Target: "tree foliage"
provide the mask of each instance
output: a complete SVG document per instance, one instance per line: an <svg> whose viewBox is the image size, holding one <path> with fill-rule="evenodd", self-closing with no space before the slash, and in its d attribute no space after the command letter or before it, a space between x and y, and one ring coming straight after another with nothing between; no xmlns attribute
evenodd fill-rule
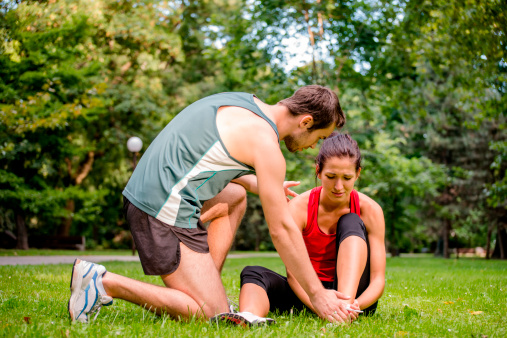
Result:
<svg viewBox="0 0 507 338"><path fill-rule="evenodd" d="M168 112L163 108L171 102L163 83L170 76L173 64L183 61L182 43L170 22L160 20L172 15L169 7L163 12L160 4L148 1L135 3L110 1L51 1L46 3L24 2L5 14L2 30L2 52L0 56L0 106L1 112L0 143L3 190L11 191L14 195L6 194L4 201L14 203L17 213L43 226L46 233L58 225L62 234L70 234L72 221L76 231L90 234L90 223L96 233L100 233L99 224L106 222L100 209L108 202L119 208L107 221L116 223L120 216L119 192L128 177L129 167L125 161L128 157L124 146L127 138L135 132L150 138L156 135L153 129ZM41 214L39 204L49 200L55 205L42 208L48 215Z"/></svg>
<svg viewBox="0 0 507 338"><path fill-rule="evenodd" d="M131 156L125 148L127 138L134 135L141 137L147 146L156 135L184 106L209 94L226 91L246 91L273 105L302 85L320 83L337 91L348 120L344 130L357 140L363 153L363 171L357 187L382 204L386 218L387 241L390 252L418 250L435 244L440 236L447 244L468 246L483 245L492 233L501 233L506 225L507 147L506 126L506 15L503 1L335 1L325 0L283 1L276 0L164 1L76 1L55 0L49 1L2 2L0 29L0 216L3 229L28 225L28 233L78 233L94 238L95 244L112 245L127 230L121 215L121 192L131 172ZM250 195L248 209L235 246L244 249L272 249L259 200ZM287 179L300 181L299 193L316 185L314 162L318 149L292 155L283 149L287 162Z"/></svg>

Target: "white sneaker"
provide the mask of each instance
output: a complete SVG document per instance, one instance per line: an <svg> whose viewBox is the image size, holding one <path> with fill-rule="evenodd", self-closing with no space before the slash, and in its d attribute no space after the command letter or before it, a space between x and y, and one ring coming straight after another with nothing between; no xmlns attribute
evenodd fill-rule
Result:
<svg viewBox="0 0 507 338"><path fill-rule="evenodd" d="M227 297L228 306L230 311L230 313L235 313L239 312L236 310L239 309L239 305Z"/></svg>
<svg viewBox="0 0 507 338"><path fill-rule="evenodd" d="M73 266L70 286L71 294L68 304L68 309L71 320L81 322L87 323L89 318L88 315L97 312L94 318L96 318L102 306L110 306L113 302L113 298L107 295L102 284L102 277L106 271L105 267L101 265L76 259Z"/></svg>
<svg viewBox="0 0 507 338"><path fill-rule="evenodd" d="M237 313L222 313L215 316L210 319L210 323L217 322L215 323L222 322L234 325L246 327L251 326L257 326L270 325L276 323L275 319L260 317L249 312L239 312Z"/></svg>

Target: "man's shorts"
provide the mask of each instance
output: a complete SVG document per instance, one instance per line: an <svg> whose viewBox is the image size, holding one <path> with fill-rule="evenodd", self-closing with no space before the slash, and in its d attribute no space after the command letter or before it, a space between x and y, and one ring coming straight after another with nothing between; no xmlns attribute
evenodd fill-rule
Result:
<svg viewBox="0 0 507 338"><path fill-rule="evenodd" d="M139 209L134 205L125 196L124 199L123 211L130 228L140 259L145 275L164 275L173 273L178 267L181 259L180 242L192 250L199 253L209 253L209 248L207 238L207 231L201 221L199 220L197 228L183 228L172 226L158 220Z"/></svg>

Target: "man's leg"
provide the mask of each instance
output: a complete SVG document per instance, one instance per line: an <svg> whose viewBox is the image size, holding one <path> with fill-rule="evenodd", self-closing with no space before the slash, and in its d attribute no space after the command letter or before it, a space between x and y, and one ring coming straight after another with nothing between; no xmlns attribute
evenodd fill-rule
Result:
<svg viewBox="0 0 507 338"><path fill-rule="evenodd" d="M221 272L227 255L232 245L236 233L246 209L246 191L241 185L233 183L229 183L218 195L204 203L201 212L201 221L204 223L211 222L208 229L208 243L211 255L216 265L217 269Z"/></svg>
<svg viewBox="0 0 507 338"><path fill-rule="evenodd" d="M209 318L218 313L228 311L226 295L217 270L210 254L196 253L180 242L181 258L179 266L174 273L161 276L167 287L156 286L108 272L103 276L103 284L107 294L114 298L119 298L139 305L157 314L166 313L175 318L187 319L193 315L203 318Z"/></svg>

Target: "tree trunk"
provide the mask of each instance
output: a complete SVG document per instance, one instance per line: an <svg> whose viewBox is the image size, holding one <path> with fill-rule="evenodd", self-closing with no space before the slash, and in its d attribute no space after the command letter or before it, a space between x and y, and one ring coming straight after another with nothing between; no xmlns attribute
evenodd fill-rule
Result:
<svg viewBox="0 0 507 338"><path fill-rule="evenodd" d="M488 226L487 238L486 251L486 259L489 260L490 258L491 241L491 237L493 228L492 226Z"/></svg>
<svg viewBox="0 0 507 338"><path fill-rule="evenodd" d="M495 248L492 257L494 258L505 259L505 251L507 247L507 232L505 228L500 224L498 224L497 227L497 238Z"/></svg>
<svg viewBox="0 0 507 338"><path fill-rule="evenodd" d="M17 237L17 242L16 249L25 250L29 249L28 242L28 237L26 225L24 217L20 214L16 215Z"/></svg>
<svg viewBox="0 0 507 338"><path fill-rule="evenodd" d="M84 161L80 165L78 169L75 172L72 167L72 162L70 158L64 158L67 166L68 173L72 181L73 185L79 186L91 171L94 162L95 154L93 151L88 152ZM58 232L62 236L69 236L72 224L73 216L75 209L75 204L74 200L67 200L65 208L69 213L69 215L63 219Z"/></svg>
<svg viewBox="0 0 507 338"><path fill-rule="evenodd" d="M501 259L505 259L505 243L506 241L505 230L501 229L500 224L498 224L497 229L498 236L498 240L497 243L499 244L500 258Z"/></svg>
<svg viewBox="0 0 507 338"><path fill-rule="evenodd" d="M446 258L450 258L449 249L449 236L450 224L450 220L445 220L444 224L443 233L443 257Z"/></svg>
<svg viewBox="0 0 507 338"><path fill-rule="evenodd" d="M396 243L395 228L394 222L391 220L390 224L391 236L390 235L391 238L389 248L389 252L390 252L392 257L396 257L399 256L399 251L395 244Z"/></svg>
<svg viewBox="0 0 507 338"><path fill-rule="evenodd" d="M457 259L459 259L459 242L456 234L454 237L455 246L456 258Z"/></svg>
<svg viewBox="0 0 507 338"><path fill-rule="evenodd" d="M437 244L436 251L435 249L434 256L437 257L443 257L443 239L442 234L441 234L438 239Z"/></svg>
<svg viewBox="0 0 507 338"><path fill-rule="evenodd" d="M65 217L62 222L61 227L60 225L59 235L64 236L68 236L70 235L70 231L73 219L73 214L75 210L75 204L74 200L67 200L65 209L69 212L69 216Z"/></svg>
<svg viewBox="0 0 507 338"><path fill-rule="evenodd" d="M394 198L393 203L393 208L391 213L390 226L390 239L389 252L391 253L391 257L395 257L399 256L399 250L397 247L395 223L396 217L395 211L397 207L397 200L398 199Z"/></svg>
<svg viewBox="0 0 507 338"><path fill-rule="evenodd" d="M255 247L254 251L258 252L259 250L260 252L260 247L261 237L262 235L260 229L260 225L258 225L254 227L256 236L255 239Z"/></svg>
<svg viewBox="0 0 507 338"><path fill-rule="evenodd" d="M312 81L317 84L317 73L315 55L315 50L316 48L315 43L315 39L311 24L310 25L309 12L308 10L304 10L304 15L307 25L308 35L309 33L310 44L312 48Z"/></svg>

